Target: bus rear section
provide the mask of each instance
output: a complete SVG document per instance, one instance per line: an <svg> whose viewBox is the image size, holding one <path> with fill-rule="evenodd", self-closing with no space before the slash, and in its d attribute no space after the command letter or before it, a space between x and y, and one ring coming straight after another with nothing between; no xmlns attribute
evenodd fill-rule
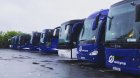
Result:
<svg viewBox="0 0 140 78"><path fill-rule="evenodd" d="M140 0L125 0L111 6L108 17L111 17L109 18L108 18L107 22L106 37L105 41L106 45L105 51L106 59L106 65L107 67L117 71L121 71L127 73L138 75L140 75L140 40Z"/></svg>
<svg viewBox="0 0 140 78"><path fill-rule="evenodd" d="M77 58L76 54L77 56L77 43L81 29L82 29L83 23L84 20L82 19L83 20L79 19L81 20L71 20L66 22L62 24L61 23L59 34L58 50L58 54L59 56L73 59Z"/></svg>
<svg viewBox="0 0 140 78"><path fill-rule="evenodd" d="M31 36L30 45L29 49L30 48L29 50L32 51L39 51L40 39L41 33L39 32L33 32Z"/></svg>
<svg viewBox="0 0 140 78"><path fill-rule="evenodd" d="M78 52L77 56L78 60L82 60L94 63L95 64L101 65L105 64L105 44L104 46L105 40L105 32L106 24L108 13L109 10L107 8L106 10L102 10L94 13L89 16L89 17L85 19L83 29L82 27L82 32L80 34L78 46L77 48Z"/></svg>
<svg viewBox="0 0 140 78"><path fill-rule="evenodd" d="M27 34L22 34L24 35L20 35L19 38L19 49L22 50L26 49L29 50L30 44L31 35Z"/></svg>

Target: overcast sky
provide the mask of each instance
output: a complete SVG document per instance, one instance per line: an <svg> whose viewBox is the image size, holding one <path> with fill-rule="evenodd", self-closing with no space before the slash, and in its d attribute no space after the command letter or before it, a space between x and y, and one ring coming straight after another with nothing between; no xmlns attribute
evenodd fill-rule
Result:
<svg viewBox="0 0 140 78"><path fill-rule="evenodd" d="M60 26L60 24L66 21L73 19L80 19L85 18L94 12L99 10L109 8L110 6L111 5L122 0L0 0L0 30L2 31L13 30L20 31L28 33L30 33L33 31L42 31L43 29L54 28L58 26Z"/></svg>

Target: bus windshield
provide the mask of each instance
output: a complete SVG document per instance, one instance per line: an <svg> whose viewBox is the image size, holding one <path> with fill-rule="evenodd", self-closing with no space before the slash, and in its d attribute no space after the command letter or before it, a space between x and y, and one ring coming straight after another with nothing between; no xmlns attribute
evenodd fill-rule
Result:
<svg viewBox="0 0 140 78"><path fill-rule="evenodd" d="M71 31L71 25L62 25L60 30L59 37L59 43L71 42L70 41L70 37Z"/></svg>
<svg viewBox="0 0 140 78"><path fill-rule="evenodd" d="M30 43L34 45L38 45L40 41L40 39L41 33L33 33L31 36L31 38Z"/></svg>
<svg viewBox="0 0 140 78"><path fill-rule="evenodd" d="M109 17L113 17L112 19L108 18L106 35L106 42L113 42L111 41L116 42L135 42L139 41L140 37L140 22L135 22L135 6L133 6L129 3L127 3L117 6L111 7L109 14Z"/></svg>
<svg viewBox="0 0 140 78"><path fill-rule="evenodd" d="M95 40L97 36L98 32L98 26L96 30L92 30L93 23L95 19L86 19L84 23L84 25L81 33L80 36L79 40L89 41L90 40Z"/></svg>
<svg viewBox="0 0 140 78"><path fill-rule="evenodd" d="M52 29L48 29L44 30L41 34L41 38L40 41L41 43L45 43L53 37L53 34L54 30Z"/></svg>
<svg viewBox="0 0 140 78"><path fill-rule="evenodd" d="M30 42L30 37L31 39L30 35L24 35L20 36L20 37L19 41L20 39L20 44L23 45L24 45Z"/></svg>

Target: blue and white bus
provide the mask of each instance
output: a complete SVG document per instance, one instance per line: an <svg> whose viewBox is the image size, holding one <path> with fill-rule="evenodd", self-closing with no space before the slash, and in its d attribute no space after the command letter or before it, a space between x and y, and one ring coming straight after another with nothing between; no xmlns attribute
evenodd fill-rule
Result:
<svg viewBox="0 0 140 78"><path fill-rule="evenodd" d="M12 49L16 49L17 51L19 44L19 36L15 36L10 39L10 43L9 47Z"/></svg>
<svg viewBox="0 0 140 78"><path fill-rule="evenodd" d="M49 52L58 53L58 48L57 50L58 46L59 34L60 27L56 27L53 31L53 35L50 41L47 42L51 44L47 46L49 50Z"/></svg>
<svg viewBox="0 0 140 78"><path fill-rule="evenodd" d="M59 33L59 28L61 27L58 27L54 29L45 29L42 33L40 41L40 52L45 53L57 53L58 37Z"/></svg>
<svg viewBox="0 0 140 78"><path fill-rule="evenodd" d="M105 42L105 34L106 24L108 13L109 10L107 8L106 10L102 10L94 13L89 16L89 17L85 19L83 29L82 27L82 31L80 35L79 40L78 46L77 48L78 52L77 56L78 60L83 60L91 62L97 64L104 65L105 63L105 44L104 46Z"/></svg>
<svg viewBox="0 0 140 78"><path fill-rule="evenodd" d="M21 50L25 49L29 50L30 45L31 35L27 34L22 34L24 35L20 35L19 38L19 44L18 48Z"/></svg>
<svg viewBox="0 0 140 78"><path fill-rule="evenodd" d="M30 43L30 48L29 46L30 49L28 50L33 51L39 51L40 39L41 33L39 32L33 32L31 36Z"/></svg>
<svg viewBox="0 0 140 78"><path fill-rule="evenodd" d="M61 23L59 34L58 50L58 55L62 57L71 58L72 59L77 58L76 54L77 56L77 43L81 29L82 29L84 19L83 21L83 19L81 20L71 20L66 22L62 24Z"/></svg>
<svg viewBox="0 0 140 78"><path fill-rule="evenodd" d="M115 70L129 73L134 74L140 75L140 0L125 0L120 2L119 2L111 6L108 16L109 17L107 21L106 38L105 42L106 42L105 54L106 56L106 65L107 67L112 69Z"/></svg>

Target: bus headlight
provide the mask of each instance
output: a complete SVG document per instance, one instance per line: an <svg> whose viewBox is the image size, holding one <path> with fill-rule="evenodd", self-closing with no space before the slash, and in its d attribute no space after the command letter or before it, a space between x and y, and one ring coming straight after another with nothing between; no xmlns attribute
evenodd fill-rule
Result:
<svg viewBox="0 0 140 78"><path fill-rule="evenodd" d="M92 52L88 55L98 55L98 51L96 50Z"/></svg>

